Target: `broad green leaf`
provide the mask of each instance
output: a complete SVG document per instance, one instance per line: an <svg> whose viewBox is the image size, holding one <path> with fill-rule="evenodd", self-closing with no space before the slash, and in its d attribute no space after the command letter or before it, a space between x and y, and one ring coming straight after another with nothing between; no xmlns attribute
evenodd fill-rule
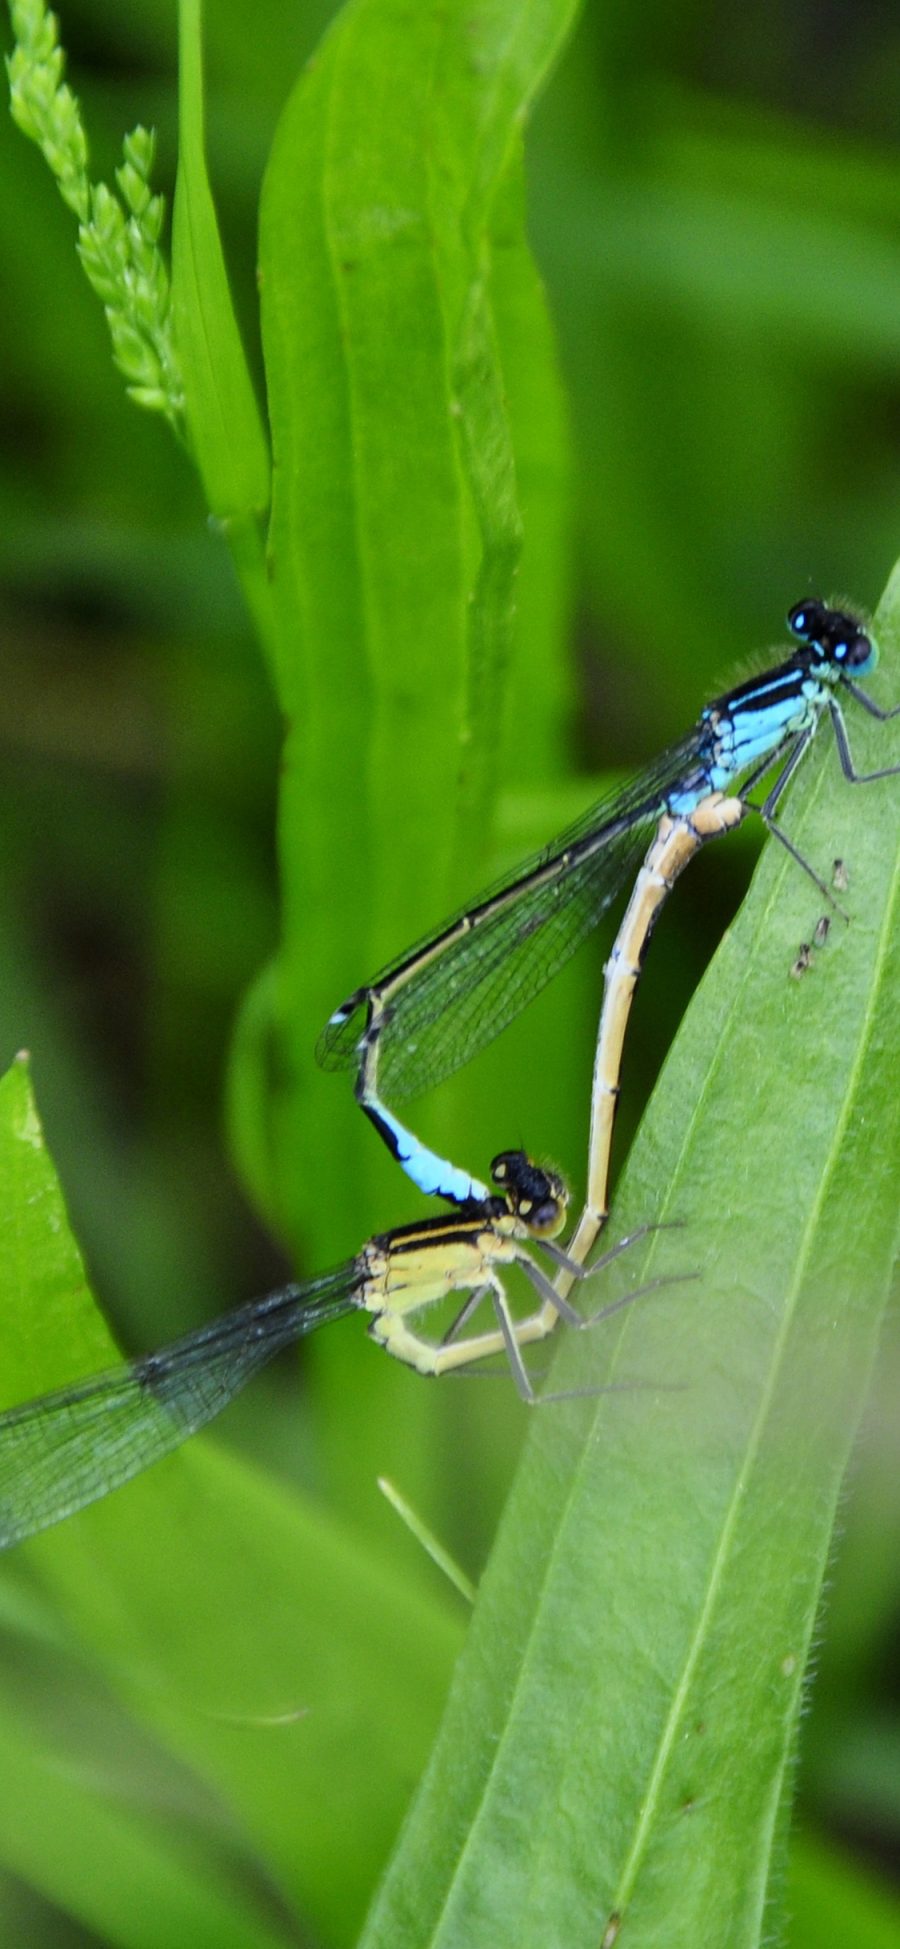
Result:
<svg viewBox="0 0 900 1949"><path fill-rule="evenodd" d="M626 1172L616 1230L649 1218L679 1221L627 1268L630 1279L695 1269L701 1277L637 1303L612 1327L566 1339L552 1373L554 1387L656 1379L668 1387L540 1410L482 1590L436 1751L364 1938L367 1949L401 1940L593 1949L620 1925L630 1949L694 1949L698 1941L755 1949L776 1926L798 1716L840 1491L897 1259L900 1108L896 1082L900 796L896 779L850 789L825 726L785 811L792 838L825 872L838 853L849 865L851 924L837 923L802 980L789 975L801 938L810 939L823 901L780 847L769 845L745 907L720 949L680 1033ZM890 650L875 688L886 703L900 690L900 570L877 619ZM852 709L851 737L860 769L897 759L896 730Z"/></svg>
<svg viewBox="0 0 900 1949"><path fill-rule="evenodd" d="M113 1496L3 1558L0 1597L17 1652L0 1678L0 1722L33 1724L35 1758L54 1772L69 1750L74 1722L96 1723L76 1673L62 1690L58 1708L50 1707L51 1683L40 1681L48 1711L35 1714L28 1682L35 1627L16 1599L27 1570L37 1575L57 1631L84 1652L91 1684L101 1680L111 1691L109 1746L132 1750L139 1735L187 1770L195 1796L215 1799L221 1844L251 1859L257 1874L274 1877L295 1917L313 1918L329 1939L349 1939L426 1752L460 1630L459 1607L440 1590L433 1602L392 1577L359 1539L297 1493L288 1493L204 1437ZM21 1061L0 1081L0 1235L4 1266L2 1404L18 1402L115 1362L115 1348L90 1298ZM131 1841L122 1826L118 1850L145 1848L141 1875L153 1871L153 1799L137 1792ZM85 1877L94 1859L94 1803L89 1791L71 1814L71 1835L81 1834ZM0 1863L23 1867L19 1830L0 1808ZM15 1793L15 1767L0 1765L0 1785Z"/></svg>
<svg viewBox="0 0 900 1949"><path fill-rule="evenodd" d="M276 472L269 558L279 633L279 693L287 728L279 794L282 951L249 1000L236 1047L232 1094L236 1148L259 1203L285 1237L320 1264L357 1247L362 1235L411 1216L410 1197L389 1158L353 1107L351 1080L316 1070L316 1036L341 995L496 870L491 843L497 787L558 769L566 683L558 646L566 589L562 527L567 459L560 394L544 300L525 237L521 155L523 118L571 22L574 0L543 0L527 9L499 0L473 14L461 0L437 11L388 0L354 0L337 18L283 112L263 188L260 249L263 337ZM390 1444L380 1466L400 1483L430 1479L435 1526L456 1520L462 1494L444 1464L460 1396L413 1394L386 1362L371 1385ZM317 1347L316 1370L330 1388L321 1430L329 1448L329 1484L359 1519L360 1424L348 1428L342 1405L361 1381L355 1347ZM462 1120L452 1091L434 1108L446 1141L484 1170L491 1153L476 1109ZM562 1016L546 1067L546 1105L560 1108L577 1056ZM493 1430L489 1460L471 1447L471 1490L490 1509L484 1474L502 1452ZM515 604L523 525L526 521L522 621ZM514 699L527 696L520 750ZM484 1424L505 1412L483 1395ZM513 706L506 735L504 695L514 676ZM510 1142L505 1121L493 1150Z"/></svg>
<svg viewBox="0 0 900 1949"><path fill-rule="evenodd" d="M338 16L284 110L267 173L260 220L263 335L276 470L270 548L279 637L279 692L288 727L279 815L284 918L282 955L265 991L273 1006L266 1071L260 1069L260 1005L253 1005L253 1034L239 1044L239 1152L259 1197L290 1238L312 1240L326 1256L399 1210L388 1202L397 1175L350 1108L348 1083L315 1073L312 1050L319 1028L344 993L490 872L491 817L501 773L505 695L514 653L527 641L528 667L516 666L516 687L534 684L525 772L545 701L540 748L557 756L562 696L556 633L562 600L560 517L565 460L558 392L542 295L527 253L521 191L522 120L572 20L575 0L543 0L525 10L508 0L411 9L399 0L353 0ZM514 610L524 502L533 510L531 587L544 570L546 593L517 642ZM353 1186L338 1215L330 1185ZM521 452L528 483L520 497L516 463Z"/></svg>

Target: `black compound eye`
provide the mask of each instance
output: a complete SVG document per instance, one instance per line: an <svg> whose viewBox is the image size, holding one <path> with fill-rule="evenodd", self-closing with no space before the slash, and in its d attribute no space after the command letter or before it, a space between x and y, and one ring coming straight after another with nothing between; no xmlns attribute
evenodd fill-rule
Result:
<svg viewBox="0 0 900 1949"><path fill-rule="evenodd" d="M872 664L874 654L871 640L854 614L831 607L817 599L794 605L788 616L789 627L796 636L823 659L843 670L864 670Z"/></svg>
<svg viewBox="0 0 900 1949"><path fill-rule="evenodd" d="M855 669L866 666L872 657L872 644L870 638L861 631L849 642L841 646L835 646L835 655L845 668Z"/></svg>
<svg viewBox="0 0 900 1949"><path fill-rule="evenodd" d="M554 1234L561 1228L569 1198L564 1182L554 1171L538 1166L523 1150L499 1153L492 1161L491 1170L493 1181L502 1189L506 1209L520 1217L531 1232Z"/></svg>
<svg viewBox="0 0 900 1949"><path fill-rule="evenodd" d="M499 1185L511 1185L519 1188L527 1181L533 1168L525 1152L517 1149L496 1154L491 1164L491 1175L494 1182Z"/></svg>
<svg viewBox="0 0 900 1949"><path fill-rule="evenodd" d="M789 610L787 618L788 626L799 639L809 642L817 639L822 629L823 623L827 621L828 612L825 605L818 599L810 599L795 605Z"/></svg>

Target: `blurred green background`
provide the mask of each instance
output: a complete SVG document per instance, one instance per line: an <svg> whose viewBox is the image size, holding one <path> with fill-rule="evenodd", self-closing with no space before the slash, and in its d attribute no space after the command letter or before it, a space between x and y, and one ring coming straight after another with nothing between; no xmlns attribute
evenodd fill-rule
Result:
<svg viewBox="0 0 900 1949"><path fill-rule="evenodd" d="M560 738L547 804L576 812L608 771L639 763L691 723L701 702L780 636L786 605L812 589L873 605L897 552L900 403L900 174L897 155L900 25L883 8L631 6L590 7L534 119L528 146L531 234L557 332L572 446L570 662L559 676ZM0 375L0 737L0 1008L5 1060L29 1046L43 1116L97 1291L127 1346L148 1346L278 1280L287 1262L240 1193L226 1143L223 1102L230 1038L243 993L278 939L273 820L281 730L223 543L208 525L197 481L163 425L133 409L110 365L102 316L75 260L71 223L37 154L4 119L0 124L3 347ZM800 1813L823 1841L876 1877L900 1876L900 1441L895 1410L900 1354L889 1346L847 1501L802 1763ZM206 24L209 160L239 313L262 392L254 266L259 188L276 121L294 77L334 9L256 0L252 34L238 0L216 0ZM170 190L176 165L175 6L132 0L127 9L81 1L65 7L61 29L101 175L111 174L124 130L140 119L159 131L158 182ZM755 840L746 832L692 868L665 920L641 990L618 1136L619 1160L687 998L746 881ZM325 1382L328 1429L302 1412L293 1367L261 1384L229 1419L228 1438L335 1500L403 1560L410 1547L355 1478L380 1452L359 1430L366 1408L354 1392L345 1441L339 1393ZM483 1561L522 1420L501 1387L428 1394L423 1412L437 1429L421 1499L472 1571ZM413 1211L401 1185L384 1209L350 1186L322 1186L330 1257ZM564 1021L572 1075L587 1073L603 942L539 1017ZM539 1130L548 1148L577 1177L585 1106L561 1088ZM533 1021L472 1082L473 1121L486 1120L499 1076L527 1064ZM509 737L529 750L528 702L512 689ZM499 813L512 854L521 846L514 794ZM462 1442L473 1456L447 1491L446 1462ZM888 1915L858 1940L900 1940Z"/></svg>

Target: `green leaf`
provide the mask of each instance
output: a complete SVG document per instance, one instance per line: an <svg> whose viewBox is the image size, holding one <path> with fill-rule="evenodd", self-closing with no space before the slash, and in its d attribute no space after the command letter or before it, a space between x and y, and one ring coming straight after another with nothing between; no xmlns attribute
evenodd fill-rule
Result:
<svg viewBox="0 0 900 1949"><path fill-rule="evenodd" d="M551 1378L556 1388L653 1379L682 1391L626 1393L539 1411L478 1603L435 1754L364 1938L367 1948L408 1938L443 1945L597 1945L619 1917L630 1949L718 1943L749 1949L770 1938L776 1917L797 1724L838 1499L898 1254L900 1107L896 1084L898 782L847 787L826 727L785 809L790 836L824 871L838 852L850 868L851 925L837 923L804 979L789 978L801 938L811 938L822 900L782 849L770 843L739 919L722 944L674 1047L626 1172L616 1231L648 1218L680 1222L603 1285L604 1300L626 1280L696 1269L701 1279L637 1303L613 1326L565 1340ZM900 570L877 619L892 650L875 689L888 703L900 687ZM861 770L896 757L896 733L852 709L851 744Z"/></svg>
<svg viewBox="0 0 900 1949"><path fill-rule="evenodd" d="M92 1763L102 1773L143 1739L148 1743L146 1782L133 1788L133 1820L109 1815L115 1860L105 1897L115 1907L117 1875L129 1858L141 1885L169 1870L156 1830L155 1781L158 1770L186 1772L201 1834L214 1809L217 1843L265 1878L275 1877L292 1912L345 1939L355 1927L428 1746L459 1637L458 1606L391 1576L378 1556L315 1504L271 1481L203 1437L109 1498L3 1558L0 1588L5 1627L18 1648L0 1676L0 1789L14 1793L16 1726L53 1776L68 1767L71 1742L83 1767L86 1742L100 1742ZM9 1405L111 1364L116 1356L106 1327L92 1304L21 1060L0 1082L0 1243L3 1253L4 1322L0 1398ZM96 1807L92 1790L70 1797L67 1850L48 1841L40 1887L67 1889L70 1908L95 1915ZM22 1828L12 1817L0 1820L0 1863L29 1872ZM47 1596L47 1615L40 1626L15 1600L26 1566ZM85 1666L68 1673L66 1646L80 1646ZM166 1900L199 1898L188 1877ZM256 1939L265 1940L266 1903L255 1917ZM93 1694L99 1683L108 1694L99 1718ZM52 1630L64 1645L40 1642Z"/></svg>
<svg viewBox="0 0 900 1949"><path fill-rule="evenodd" d="M267 446L234 312L205 159L199 0L180 0L179 157L173 224L173 266L172 299L178 349L185 389L185 409L191 444L211 512L222 520L249 519L264 512L269 502L269 462Z"/></svg>
<svg viewBox="0 0 900 1949"><path fill-rule="evenodd" d="M492 840L497 790L559 768L566 686L558 635L566 591L563 521L567 457L551 330L525 232L521 156L523 118L572 20L574 0L543 0L525 10L509 0L410 9L398 0L358 0L340 13L284 110L263 186L260 250L263 334L275 467L269 559L279 636L278 687L287 729L278 800L283 948L249 999L236 1044L231 1094L237 1154L262 1208L288 1241L321 1264L355 1249L364 1233L410 1217L409 1193L370 1128L353 1112L350 1082L316 1069L314 1040L342 994L497 869ZM435 1527L456 1524L461 1492L444 1465L462 1399L412 1391L388 1363L365 1382L370 1408L388 1434L379 1466L400 1483L430 1483ZM333 1341L313 1350L330 1409L323 1417L330 1489L358 1513L364 1430L342 1408L362 1379L357 1346ZM484 1512L501 1458L497 1405L482 1390L483 1451L469 1441L465 1456ZM566 1102L577 1054L563 1017L548 1043L543 1109ZM434 1109L447 1143L470 1150L472 1122L450 1090ZM496 1091L478 1125L484 1170L503 1099ZM524 699L521 747L513 714L505 736L503 707L510 682ZM518 614L515 600L520 530L527 519ZM505 1119L493 1150L510 1141Z"/></svg>
<svg viewBox="0 0 900 1949"><path fill-rule="evenodd" d="M531 732L546 704L541 750L558 749L562 693L555 633L562 596L560 521L564 459L558 392L544 302L526 244L520 175L522 120L574 16L574 0L542 0L526 9L507 0L411 9L400 0L355 0L340 13L285 108L270 159L262 201L260 253L264 350L276 467L270 545L272 588L279 628L279 692L288 730L278 812L284 900L283 953L264 990L274 1010L267 1039L261 1033L262 995L253 1000L251 1032L238 1043L238 1149L257 1194L290 1239L314 1241L317 1257L345 1249L348 1222L328 1188L353 1183L353 1210L364 1228L383 1223L395 1174L367 1130L348 1118L349 1091L314 1070L313 1039L342 994L491 871L491 822L502 769L503 706L514 654L527 640L529 663L515 678L532 697ZM516 459L525 456L534 579L544 570L546 594L517 642L515 595L523 528Z"/></svg>

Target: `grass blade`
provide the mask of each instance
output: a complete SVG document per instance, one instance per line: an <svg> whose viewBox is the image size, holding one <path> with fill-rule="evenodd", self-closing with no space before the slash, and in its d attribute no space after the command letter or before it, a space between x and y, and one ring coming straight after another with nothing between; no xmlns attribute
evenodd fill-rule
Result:
<svg viewBox="0 0 900 1949"><path fill-rule="evenodd" d="M234 311L205 160L200 17L200 0L180 0L179 161L173 224L173 307L186 396L186 412L190 436L210 511L219 518L246 518L264 513L269 501L269 463L267 446Z"/></svg>

